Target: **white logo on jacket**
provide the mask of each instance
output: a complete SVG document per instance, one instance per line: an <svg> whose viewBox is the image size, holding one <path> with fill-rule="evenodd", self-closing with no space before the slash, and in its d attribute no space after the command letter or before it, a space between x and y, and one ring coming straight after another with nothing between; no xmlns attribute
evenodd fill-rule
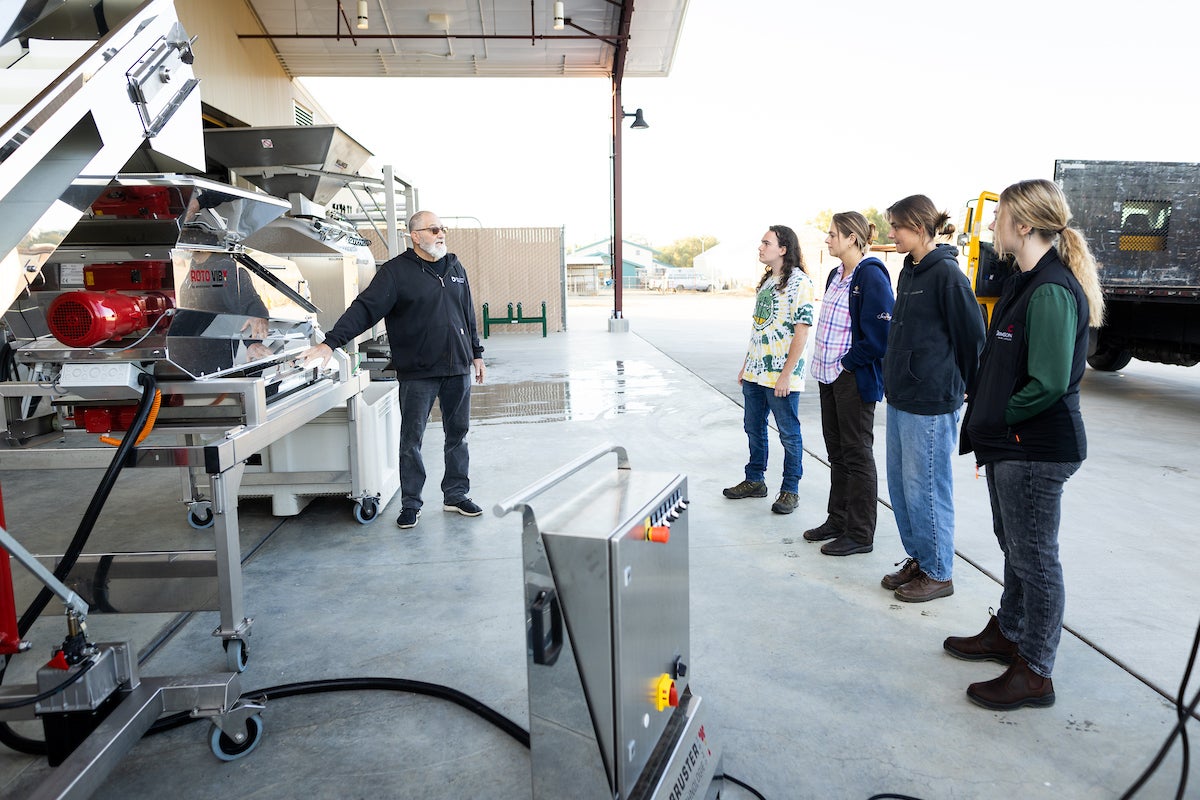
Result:
<svg viewBox="0 0 1200 800"><path fill-rule="evenodd" d="M463 277L457 276L450 276L450 280L453 282L466 284L466 279Z"/></svg>

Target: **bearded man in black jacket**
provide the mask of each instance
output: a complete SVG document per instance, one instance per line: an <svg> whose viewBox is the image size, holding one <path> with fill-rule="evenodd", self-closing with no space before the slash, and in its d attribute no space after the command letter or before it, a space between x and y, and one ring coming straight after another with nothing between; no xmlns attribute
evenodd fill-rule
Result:
<svg viewBox="0 0 1200 800"><path fill-rule="evenodd" d="M471 376L482 385L485 369L470 289L463 265L455 255L446 251L445 228L434 213L422 210L409 219L409 231L414 247L382 265L368 287L356 298L321 342L301 355L303 363L317 358L323 365L331 357L333 348L342 346L383 319L387 330L392 362L398 377L401 414L400 461L402 508L396 524L405 530L416 526L423 503L421 496L426 476L421 454L424 431L435 399L439 402L445 439L445 470L441 485L444 511L479 517L483 510L469 498L467 433L469 428Z"/></svg>

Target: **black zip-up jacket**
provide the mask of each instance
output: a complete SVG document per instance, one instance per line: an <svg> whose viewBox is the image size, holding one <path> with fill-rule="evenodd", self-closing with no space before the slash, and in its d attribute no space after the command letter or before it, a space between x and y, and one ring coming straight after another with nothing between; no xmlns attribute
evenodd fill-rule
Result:
<svg viewBox="0 0 1200 800"><path fill-rule="evenodd" d="M1080 410L1079 388L1085 369L1088 344L1089 307L1083 291L1075 277L1060 259L1056 250L1051 248L1032 270L1008 278L994 312L981 362L977 385L973 391L963 421L960 443L961 453L974 451L979 465L1002 460L1066 462L1083 461L1086 457L1086 438ZM1056 284L1066 288L1075 299L1077 314L1070 344L1073 352L1066 392L1045 410L1010 425L1005 414L1011 398L1029 382L1029 338L1040 334L1027 328L1028 308L1035 291L1044 284Z"/></svg>
<svg viewBox="0 0 1200 800"><path fill-rule="evenodd" d="M962 405L967 388L973 386L985 332L981 313L967 278L959 267L954 246L942 244L936 247L917 264L907 255L898 282L887 347L883 363L885 396L889 405L906 412L921 415L938 415L952 412Z"/></svg>
<svg viewBox="0 0 1200 800"><path fill-rule="evenodd" d="M449 253L437 262L427 262L410 249L382 265L369 285L349 306L325 337L324 342L332 348L340 347L382 319L386 326L393 365L400 380L453 376L471 373L473 359L481 357L484 350L479 341L472 298L465 270L455 254Z"/></svg>

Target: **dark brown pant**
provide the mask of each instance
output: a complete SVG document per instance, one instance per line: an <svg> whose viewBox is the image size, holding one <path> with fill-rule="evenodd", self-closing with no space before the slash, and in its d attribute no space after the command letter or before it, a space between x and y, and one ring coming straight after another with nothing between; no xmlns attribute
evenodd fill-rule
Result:
<svg viewBox="0 0 1200 800"><path fill-rule="evenodd" d="M845 535L862 544L872 544L876 527L878 499L878 481L873 449L874 436L873 429L875 403L862 400L853 374L844 370L832 384L819 383L822 429L831 468L831 485L827 508L830 521Z"/></svg>

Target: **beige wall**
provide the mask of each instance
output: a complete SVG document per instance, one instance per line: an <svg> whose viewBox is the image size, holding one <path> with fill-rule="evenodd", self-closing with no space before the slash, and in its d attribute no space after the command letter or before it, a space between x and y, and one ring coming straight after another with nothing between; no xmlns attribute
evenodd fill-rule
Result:
<svg viewBox="0 0 1200 800"><path fill-rule="evenodd" d="M327 122L322 111L299 91L277 61L268 40L239 40L238 33L263 33L262 27L243 0L176 0L175 5L181 22L188 35L196 37L194 72L201 80L199 91L204 102L253 126L294 124L293 96L299 97L302 104L313 110L317 122Z"/></svg>
<svg viewBox="0 0 1200 800"><path fill-rule="evenodd" d="M507 316L507 303L521 304L524 316L540 316L541 301L547 304L547 330L551 333L563 330L562 275L563 244L561 228L455 228L447 236L448 249L459 257L469 276L481 340L483 335L482 304L488 302L490 318ZM541 324L509 325L491 326L491 336L509 333L541 333Z"/></svg>

